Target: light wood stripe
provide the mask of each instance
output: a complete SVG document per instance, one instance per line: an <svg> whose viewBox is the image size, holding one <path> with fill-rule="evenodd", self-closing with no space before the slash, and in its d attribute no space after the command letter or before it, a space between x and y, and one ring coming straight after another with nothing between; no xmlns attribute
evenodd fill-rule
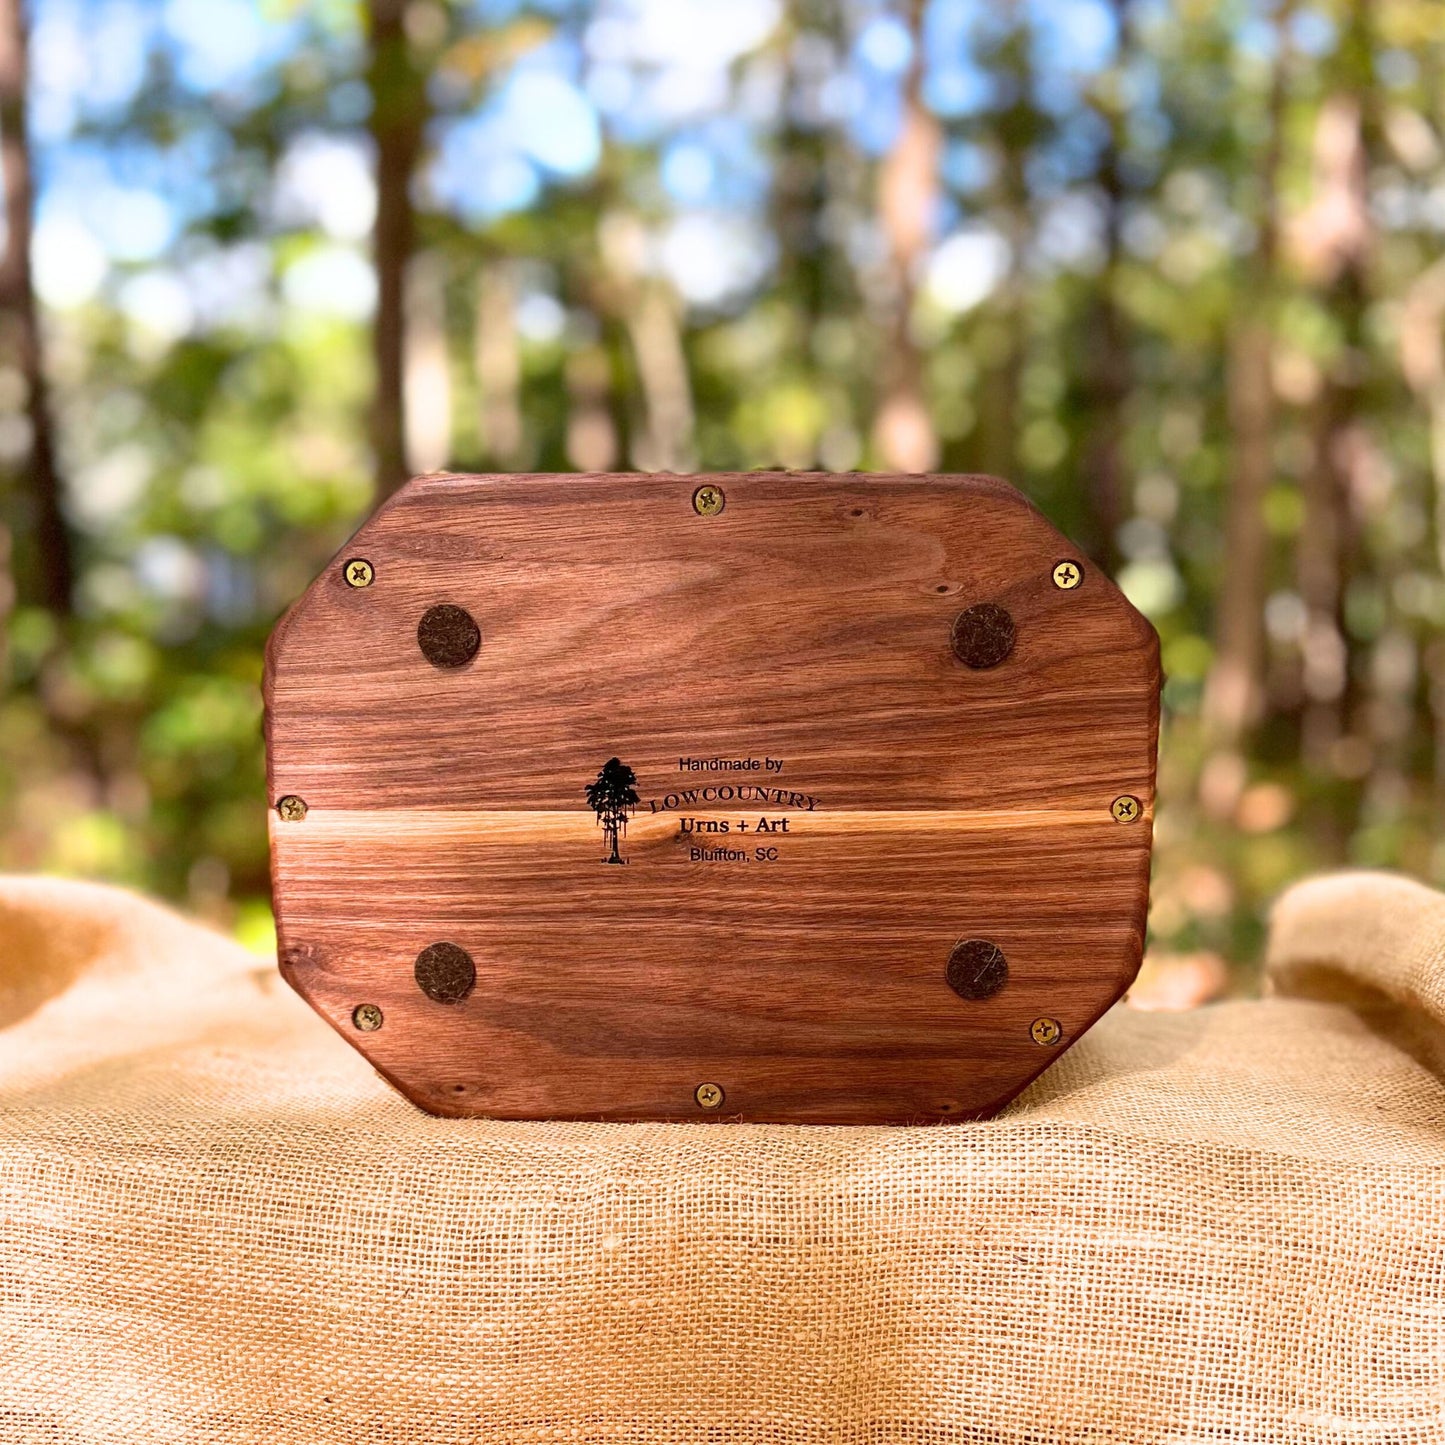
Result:
<svg viewBox="0 0 1445 1445"><path fill-rule="evenodd" d="M696 808L635 816L628 821L627 838L642 841L676 834L680 817L733 821L744 817L751 824L746 837L754 836L751 825L760 817L788 819L787 837L850 834L944 832L978 833L1004 830L1103 827L1139 832L1142 843L1148 833L1137 824L1114 824L1106 809L950 810L820 810L811 812L747 803L729 808ZM423 835L429 839L511 840L542 837L565 839L590 837L600 830L590 810L369 810L312 808L302 822L284 822L272 813L272 832L279 843L382 841L409 835Z"/></svg>

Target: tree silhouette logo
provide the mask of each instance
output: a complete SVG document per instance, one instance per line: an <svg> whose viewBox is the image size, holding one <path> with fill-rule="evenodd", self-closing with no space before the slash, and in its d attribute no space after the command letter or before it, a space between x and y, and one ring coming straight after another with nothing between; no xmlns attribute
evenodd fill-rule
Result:
<svg viewBox="0 0 1445 1445"><path fill-rule="evenodd" d="M635 788L636 776L632 769L613 756L603 765L595 781L587 785L585 790L588 801L604 831L610 852L602 861L611 864L626 864L619 851L619 837L626 831L627 819L640 800Z"/></svg>

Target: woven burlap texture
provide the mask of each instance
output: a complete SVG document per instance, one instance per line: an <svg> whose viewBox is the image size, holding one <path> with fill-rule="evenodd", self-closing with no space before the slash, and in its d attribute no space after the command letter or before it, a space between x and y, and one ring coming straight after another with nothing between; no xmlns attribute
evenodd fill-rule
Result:
<svg viewBox="0 0 1445 1445"><path fill-rule="evenodd" d="M1437 1067L1445 1017L1445 898L1407 880L1358 873L1299 886L1275 910L1268 970L1278 997L1169 1016L1116 1009L997 1121L929 1128L531 1124L431 1119L395 1094L255 957L151 904L107 888L37 879L0 880L0 1441L51 1444L452 1445L456 1442L1141 1442L1445 1442L1445 1092Z"/></svg>

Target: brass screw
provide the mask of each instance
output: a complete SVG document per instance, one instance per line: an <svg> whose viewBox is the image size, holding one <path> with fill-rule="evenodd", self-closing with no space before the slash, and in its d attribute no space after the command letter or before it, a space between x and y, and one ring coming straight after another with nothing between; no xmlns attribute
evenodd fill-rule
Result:
<svg viewBox="0 0 1445 1445"><path fill-rule="evenodd" d="M717 1083L702 1083L697 1088L695 1092L696 1101L702 1108L710 1110L720 1107L724 1098L724 1091Z"/></svg>
<svg viewBox="0 0 1445 1445"><path fill-rule="evenodd" d="M1071 560L1066 560L1058 563L1053 567L1052 578L1055 585L1062 590L1071 590L1079 586L1082 579L1082 569L1078 563Z"/></svg>
<svg viewBox="0 0 1445 1445"><path fill-rule="evenodd" d="M724 494L719 487L710 484L699 487L693 494L692 503L696 512L703 516L715 516L723 510L725 502Z"/></svg>
<svg viewBox="0 0 1445 1445"><path fill-rule="evenodd" d="M285 795L279 799L276 805L276 810L281 819L288 822L302 821L307 816L308 806L302 798L296 795Z"/></svg>
<svg viewBox="0 0 1445 1445"><path fill-rule="evenodd" d="M1131 795L1121 795L1115 799L1111 805L1110 811L1113 818L1119 823L1129 823L1137 820L1142 814L1142 809L1138 799Z"/></svg>
<svg viewBox="0 0 1445 1445"><path fill-rule="evenodd" d="M1057 1020L1049 1017L1041 1017L1034 1020L1030 1027L1030 1035L1036 1043L1045 1046L1056 1044L1062 1036L1062 1029Z"/></svg>
<svg viewBox="0 0 1445 1445"><path fill-rule="evenodd" d="M379 1006L369 1003L359 1005L353 1010L352 1019L354 1026L361 1031L374 1031L380 1028L383 1022L383 1013Z"/></svg>
<svg viewBox="0 0 1445 1445"><path fill-rule="evenodd" d="M374 579L374 569L370 562L362 558L352 558L345 564L344 571L345 579L348 585L354 588L365 588L370 586Z"/></svg>

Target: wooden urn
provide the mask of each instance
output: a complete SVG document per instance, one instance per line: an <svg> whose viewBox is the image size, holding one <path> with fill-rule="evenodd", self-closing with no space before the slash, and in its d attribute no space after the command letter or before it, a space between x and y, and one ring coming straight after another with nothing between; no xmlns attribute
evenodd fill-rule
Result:
<svg viewBox="0 0 1445 1445"><path fill-rule="evenodd" d="M278 625L268 647L265 685L273 883L282 976L415 1105L436 1114L530 1119L729 1120L848 1124L978 1119L1000 1108L1082 1035L1125 991L1140 966L1147 907L1160 681L1157 635L1114 585L1008 484L984 476L748 475L424 476L376 512Z"/></svg>

